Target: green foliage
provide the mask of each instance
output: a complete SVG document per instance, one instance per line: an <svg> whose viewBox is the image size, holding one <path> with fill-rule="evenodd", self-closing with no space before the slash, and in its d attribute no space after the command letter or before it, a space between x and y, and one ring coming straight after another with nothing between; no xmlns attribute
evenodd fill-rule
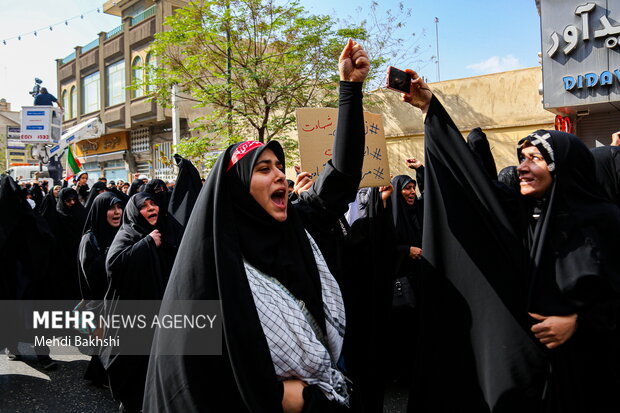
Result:
<svg viewBox="0 0 620 413"><path fill-rule="evenodd" d="M212 111L197 121L201 125L193 131L192 138L185 140L176 149L192 159L205 161L209 153L241 140L256 139L264 142L274 139L283 139L295 125L294 109L309 106L332 106L336 104L337 57L344 40L333 31L333 23L330 17L308 15L300 5L294 2L281 7L271 0L194 1L165 20L169 30L157 34L152 50L158 58L158 64L151 72L146 81L154 86L155 96L160 104L170 107L170 92L172 84L177 84L181 93L190 95L196 102L196 107L207 107Z"/></svg>
<svg viewBox="0 0 620 413"><path fill-rule="evenodd" d="M184 140L174 149L184 156L208 167L217 153L230 144L243 140L257 139L263 143L275 138L282 142L286 152L288 165L298 161L297 141L287 138L296 125L295 109L302 107L335 107L337 103L338 72L337 63L339 54L348 37L362 41L366 48L370 45L378 50L371 58L374 65L386 63L383 49L388 50L384 33L380 39L375 32L378 26L392 37L393 27L402 24L398 19L389 19L379 26L362 21L358 24L339 22L328 16L308 14L298 2L294 1L281 5L272 0L197 0L178 10L165 21L166 31L157 34L151 50L157 58L157 66L150 67L144 82L160 104L169 108L172 85L177 83L180 97L195 101L195 107L205 107L209 114L192 121L200 125L192 130L192 136ZM376 12L376 2L371 6ZM376 72L375 77L384 75Z"/></svg>

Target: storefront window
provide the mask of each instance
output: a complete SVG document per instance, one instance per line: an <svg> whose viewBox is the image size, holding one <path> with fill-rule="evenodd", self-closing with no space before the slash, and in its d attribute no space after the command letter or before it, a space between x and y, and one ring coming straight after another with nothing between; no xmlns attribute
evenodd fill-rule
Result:
<svg viewBox="0 0 620 413"><path fill-rule="evenodd" d="M96 182L101 174L100 168L98 162L88 162L83 164L83 170L87 172L88 174L88 178L89 182L93 183Z"/></svg>
<svg viewBox="0 0 620 413"><path fill-rule="evenodd" d="M109 182L111 180L117 181L120 179L125 181L127 180L128 172L125 168L125 162L120 159L118 160L113 160L105 162L105 171L104 173Z"/></svg>

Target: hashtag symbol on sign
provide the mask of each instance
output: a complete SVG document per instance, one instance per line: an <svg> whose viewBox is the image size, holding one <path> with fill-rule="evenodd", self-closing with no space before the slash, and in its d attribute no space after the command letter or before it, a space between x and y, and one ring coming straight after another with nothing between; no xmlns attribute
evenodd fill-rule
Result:
<svg viewBox="0 0 620 413"><path fill-rule="evenodd" d="M370 153L370 156L377 160L381 160L381 150L380 148L376 148L375 151Z"/></svg>
<svg viewBox="0 0 620 413"><path fill-rule="evenodd" d="M376 178L378 179L382 179L384 174L384 169L382 168L375 168L373 172Z"/></svg>
<svg viewBox="0 0 620 413"><path fill-rule="evenodd" d="M379 129L378 125L374 123L372 123L370 127L370 132L373 134L377 134L377 133Z"/></svg>

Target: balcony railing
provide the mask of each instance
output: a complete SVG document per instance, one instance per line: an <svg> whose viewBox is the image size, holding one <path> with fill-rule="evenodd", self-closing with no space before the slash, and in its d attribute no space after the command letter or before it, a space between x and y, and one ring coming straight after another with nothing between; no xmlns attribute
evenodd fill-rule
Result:
<svg viewBox="0 0 620 413"><path fill-rule="evenodd" d="M121 25L106 33L106 39L109 39L117 35L123 31L123 24L121 24Z"/></svg>
<svg viewBox="0 0 620 413"><path fill-rule="evenodd" d="M99 46L99 39L97 38L86 45L82 47L82 53L85 53Z"/></svg>
<svg viewBox="0 0 620 413"><path fill-rule="evenodd" d="M132 18L131 21L131 26L135 25L144 20L155 15L156 11L156 5L154 5L140 13Z"/></svg>
<svg viewBox="0 0 620 413"><path fill-rule="evenodd" d="M74 52L64 58L63 60L62 58L62 64L65 64L75 59L76 57L76 53Z"/></svg>

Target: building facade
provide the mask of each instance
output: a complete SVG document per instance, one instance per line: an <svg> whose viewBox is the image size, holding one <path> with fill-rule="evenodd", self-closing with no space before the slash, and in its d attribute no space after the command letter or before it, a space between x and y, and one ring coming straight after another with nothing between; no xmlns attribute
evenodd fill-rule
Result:
<svg viewBox="0 0 620 413"><path fill-rule="evenodd" d="M590 147L610 144L611 134L620 130L620 23L620 2L603 0L590 0L586 2L579 0L537 0L541 22L542 57L543 79L543 100L544 108L557 115L559 126L576 134Z"/></svg>
<svg viewBox="0 0 620 413"><path fill-rule="evenodd" d="M20 137L20 111L11 111L11 104L3 98L0 101L0 172L4 172L12 166L31 165L37 164L35 160L31 158L30 152L26 146L19 141Z"/></svg>
<svg viewBox="0 0 620 413"><path fill-rule="evenodd" d="M57 62L59 98L65 108L63 130L94 117L99 117L105 126L106 134L98 139L90 139L75 149L84 167L93 178L104 175L108 178L128 180L134 172L164 179L174 179L172 167L163 160L171 158L172 130L171 110L163 107L150 100L150 90L134 86L149 76L149 68L158 64L149 49L155 34L163 30L164 19L186 4L186 0L109 0L103 6L103 12L119 17L119 26L107 32L99 33L98 37L87 45L75 47L75 51ZM181 117L181 136L188 134L188 120L196 118L189 104L183 102L180 109Z"/></svg>
<svg viewBox="0 0 620 413"><path fill-rule="evenodd" d="M555 115L543 109L539 88L542 76L540 67L529 68L492 74L432 83L429 86L448 112L463 135L467 136L471 129L481 127L488 137L498 170L504 167L517 164L516 145L519 139L538 129L553 129ZM412 157L424 160L424 121L421 111L401 101L399 93L383 89L373 93L372 99L366 99L366 111L382 113L390 164L390 172L395 175L412 173L405 166L405 159Z"/></svg>

